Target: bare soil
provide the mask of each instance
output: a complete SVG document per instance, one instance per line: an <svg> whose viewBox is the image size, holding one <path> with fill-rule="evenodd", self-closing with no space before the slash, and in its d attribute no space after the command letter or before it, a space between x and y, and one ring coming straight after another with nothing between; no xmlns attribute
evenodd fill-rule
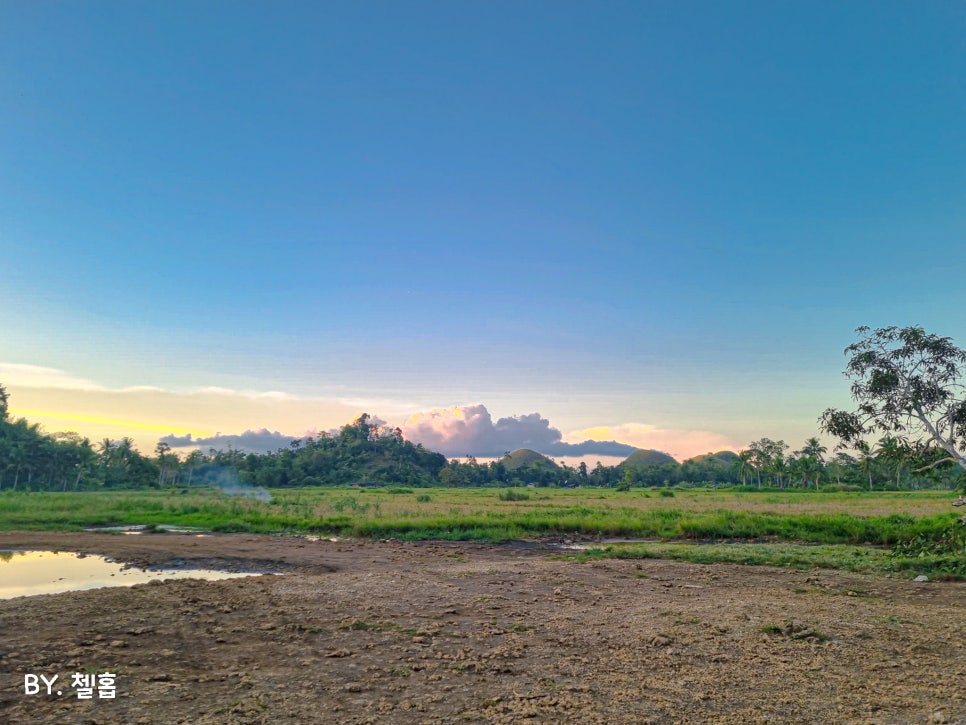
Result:
<svg viewBox="0 0 966 725"><path fill-rule="evenodd" d="M101 553L136 565L197 566L284 573L219 581L182 580L0 601L0 723L604 723L966 723L966 583L910 581L837 572L680 563L656 560L581 563L559 560L547 548L431 542L313 541L298 537L0 533L0 547ZM24 674L60 675L59 685L68 685L73 672L102 673L117 673L116 699L80 700L65 686L62 695L24 695Z"/></svg>

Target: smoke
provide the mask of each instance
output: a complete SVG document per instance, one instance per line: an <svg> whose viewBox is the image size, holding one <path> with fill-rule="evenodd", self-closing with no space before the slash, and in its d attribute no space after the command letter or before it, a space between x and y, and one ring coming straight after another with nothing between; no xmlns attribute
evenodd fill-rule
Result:
<svg viewBox="0 0 966 725"><path fill-rule="evenodd" d="M267 503L272 502L272 497L269 491L263 487L250 485L240 481L236 473L226 468L219 467L215 469L210 468L205 472L204 481L225 495L252 499Z"/></svg>
<svg viewBox="0 0 966 725"><path fill-rule="evenodd" d="M450 457L469 455L484 457L498 457L509 451L521 448L529 448L548 455L575 456L591 454L615 456L626 456L634 451L635 447L613 441L586 440L580 443L567 443L562 441L562 434L538 413L502 418L494 422L486 406L480 405L458 406L418 413L410 417L402 427L404 437Z"/></svg>

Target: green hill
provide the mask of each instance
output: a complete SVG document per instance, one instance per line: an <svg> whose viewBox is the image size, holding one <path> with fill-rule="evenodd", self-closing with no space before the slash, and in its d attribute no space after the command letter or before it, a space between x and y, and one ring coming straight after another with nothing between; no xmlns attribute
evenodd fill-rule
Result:
<svg viewBox="0 0 966 725"><path fill-rule="evenodd" d="M518 449L504 456L501 460L507 470L511 471L523 468L528 468L535 464L539 467L555 468L559 467L547 457L537 452L530 449Z"/></svg>
<svg viewBox="0 0 966 725"><path fill-rule="evenodd" d="M685 462L690 462L698 464L704 463L730 465L738 457L736 453L726 450L713 453L704 454L690 458Z"/></svg>
<svg viewBox="0 0 966 725"><path fill-rule="evenodd" d="M631 455L617 466L621 468L633 468L631 469L643 468L668 464L677 464L676 460L668 454L657 450L649 449L640 449L631 454Z"/></svg>

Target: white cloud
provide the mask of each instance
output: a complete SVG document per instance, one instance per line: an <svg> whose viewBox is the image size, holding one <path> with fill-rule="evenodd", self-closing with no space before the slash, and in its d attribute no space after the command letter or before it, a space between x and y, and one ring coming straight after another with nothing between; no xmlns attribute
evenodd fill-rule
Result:
<svg viewBox="0 0 966 725"><path fill-rule="evenodd" d="M293 401L306 399L280 391L268 391L240 390L216 386L207 386L191 391L187 394L205 394L240 397L257 400Z"/></svg>
<svg viewBox="0 0 966 725"><path fill-rule="evenodd" d="M538 413L501 418L494 422L487 408L481 404L466 406L456 406L414 414L401 427L406 438L450 457L469 455L484 457L502 456L506 452L521 448L529 448L547 455L576 456L590 454L627 456L634 448L611 440L600 440L569 443L562 441L562 434Z"/></svg>
<svg viewBox="0 0 966 725"><path fill-rule="evenodd" d="M62 370L48 367L26 364L0 362L0 383L8 387L15 386L37 388L49 388L79 390L103 390L104 387L90 380L74 376Z"/></svg>

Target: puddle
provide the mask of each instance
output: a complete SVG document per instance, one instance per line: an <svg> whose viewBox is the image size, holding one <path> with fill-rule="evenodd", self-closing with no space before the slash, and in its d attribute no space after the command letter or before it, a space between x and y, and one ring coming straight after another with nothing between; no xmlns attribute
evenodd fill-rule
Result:
<svg viewBox="0 0 966 725"><path fill-rule="evenodd" d="M237 573L214 570L194 569L180 569L176 570L125 568L123 564L101 556L80 554L69 552L35 551L0 551L0 599L118 586L129 586L154 580L198 578L212 580L258 575L258 573Z"/></svg>
<svg viewBox="0 0 966 725"><path fill-rule="evenodd" d="M553 545L554 548L581 551L609 546L630 545L637 544L656 543L657 539L649 538L604 538L599 540L590 542L584 542L568 541Z"/></svg>
<svg viewBox="0 0 966 725"><path fill-rule="evenodd" d="M146 532L151 531L158 533L170 533L195 534L198 536L205 536L208 534L200 533L206 530L198 527L174 526L176 525L160 524L151 526L140 524L132 524L131 525L101 526L88 527L84 529L86 532L99 533L118 533L128 535L139 535Z"/></svg>

